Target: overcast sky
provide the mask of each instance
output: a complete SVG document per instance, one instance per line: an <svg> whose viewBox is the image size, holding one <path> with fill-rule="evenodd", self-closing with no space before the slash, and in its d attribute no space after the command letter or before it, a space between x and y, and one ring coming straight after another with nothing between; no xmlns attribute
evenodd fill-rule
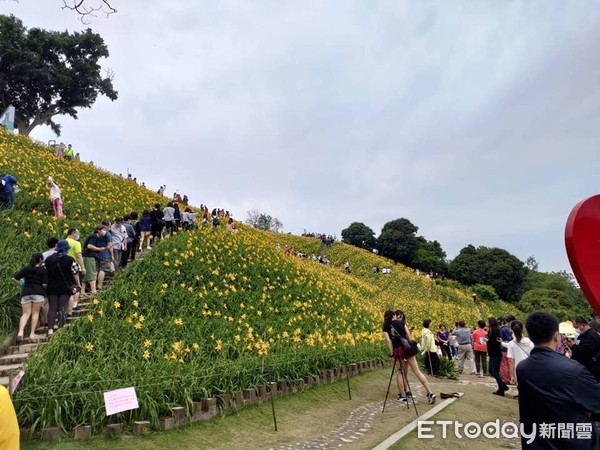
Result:
<svg viewBox="0 0 600 450"><path fill-rule="evenodd" d="M363 222L379 233L385 221L408 217L425 237L438 240L451 258L467 244L503 247L522 259L534 254L543 270L570 270L564 248L564 226L571 208L582 199L597 193L600 173L600 4L596 1L371 1L289 1L111 0L119 14L94 18L89 26L104 37L111 55L103 64L114 70L118 101L99 100L91 110L83 110L78 121L62 117L63 139L88 159L119 174L128 171L154 189L166 182L169 195L176 190L189 196L192 204L206 203L233 211L240 220L255 207L281 219L287 232L300 233L305 230L338 234L353 221ZM0 1L0 13L15 13L27 26L70 31L85 28L73 12L61 10L62 0ZM38 128L32 136L45 141L54 137L48 128Z"/></svg>

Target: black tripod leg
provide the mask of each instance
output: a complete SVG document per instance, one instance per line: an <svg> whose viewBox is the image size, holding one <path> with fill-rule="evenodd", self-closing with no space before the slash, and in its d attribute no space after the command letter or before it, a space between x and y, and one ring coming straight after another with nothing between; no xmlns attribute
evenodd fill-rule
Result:
<svg viewBox="0 0 600 450"><path fill-rule="evenodd" d="M385 399L384 402L382 412L382 414L385 410L386 405L389 394L390 389L392 380L394 375L396 364L396 358L394 358L394 360L390 377L390 381L389 381Z"/></svg>
<svg viewBox="0 0 600 450"><path fill-rule="evenodd" d="M414 397L412 397L412 392L408 381L408 377L405 369L403 360L400 358L396 359L398 360L399 368L402 379L403 386L405 389L405 395L407 396L409 391L410 393L411 391L411 396L414 406ZM407 398L406 406L408 410L410 407L409 403Z"/></svg>

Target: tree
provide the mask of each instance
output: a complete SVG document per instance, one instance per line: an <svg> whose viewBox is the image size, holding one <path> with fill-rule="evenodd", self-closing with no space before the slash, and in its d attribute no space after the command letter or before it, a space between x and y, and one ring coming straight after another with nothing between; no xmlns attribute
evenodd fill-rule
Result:
<svg viewBox="0 0 600 450"><path fill-rule="evenodd" d="M99 60L108 57L109 53L102 37L88 29L84 32L73 33L48 31L37 28L26 29L20 20L13 16L0 16L0 111L12 104L16 109L15 124L20 134L29 135L34 128L43 124L49 126L59 136L61 126L53 119L57 116L66 115L78 119L78 108L90 108L101 94L115 101L118 93L113 88L111 71L102 76Z"/></svg>
<svg viewBox="0 0 600 450"><path fill-rule="evenodd" d="M417 237L418 247L411 265L411 267L417 268L424 271L432 271L443 274L447 272L446 254L443 250L440 243L436 240L432 241L428 241L423 236Z"/></svg>
<svg viewBox="0 0 600 450"><path fill-rule="evenodd" d="M405 218L401 218L389 222L385 224L378 239L378 246L381 254L405 265L411 265L413 261L418 248L418 243L416 235L418 228Z"/></svg>
<svg viewBox="0 0 600 450"><path fill-rule="evenodd" d="M276 232L280 232L283 228L283 223L279 219L267 214L259 212L258 210L252 210L247 212L248 216L245 223L254 227L262 230Z"/></svg>
<svg viewBox="0 0 600 450"><path fill-rule="evenodd" d="M368 249L372 249L376 247L377 241L375 238L375 232L363 223L354 222L341 232L342 242L358 247Z"/></svg>
<svg viewBox="0 0 600 450"><path fill-rule="evenodd" d="M461 250L459 254L449 265L449 275L456 280L469 285L476 284L486 284L492 286L500 297L507 301L518 301L523 291L523 283L528 272L522 261L505 250L498 248L478 247L476 250L474 246L470 245Z"/></svg>
<svg viewBox="0 0 600 450"><path fill-rule="evenodd" d="M538 263L533 255L527 258L525 262L525 266L531 271L538 271L539 264Z"/></svg>
<svg viewBox="0 0 600 450"><path fill-rule="evenodd" d="M86 23L88 16L96 17L97 13L105 14L107 17L117 12L117 11L112 5L110 0L99 0L95 1L85 0L63 0L63 5L62 9L66 9L74 11L80 15L81 22Z"/></svg>
<svg viewBox="0 0 600 450"><path fill-rule="evenodd" d="M523 285L525 292L521 298L521 302L531 298L531 296L540 297L544 293L552 293L552 297L558 301L558 306L566 313L568 312L572 318L579 315L586 316L592 312L589 304L586 300L580 288L576 286L575 281L572 275L564 271L550 273L529 271Z"/></svg>

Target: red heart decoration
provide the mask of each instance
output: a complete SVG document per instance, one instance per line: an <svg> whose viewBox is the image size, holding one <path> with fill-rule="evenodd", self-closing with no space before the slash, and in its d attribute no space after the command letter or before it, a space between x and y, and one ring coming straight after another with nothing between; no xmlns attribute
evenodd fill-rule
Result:
<svg viewBox="0 0 600 450"><path fill-rule="evenodd" d="M576 278L586 298L594 310L596 314L600 315L600 194L579 202L572 210L567 221L565 232L565 241L568 258Z"/></svg>

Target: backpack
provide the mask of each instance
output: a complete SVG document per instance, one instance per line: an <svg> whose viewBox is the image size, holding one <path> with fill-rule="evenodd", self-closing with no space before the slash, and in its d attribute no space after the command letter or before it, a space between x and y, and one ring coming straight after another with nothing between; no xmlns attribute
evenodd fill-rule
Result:
<svg viewBox="0 0 600 450"><path fill-rule="evenodd" d="M213 226L217 226L221 223L220 222L217 216L216 216L215 217L214 216L212 220L212 224Z"/></svg>

